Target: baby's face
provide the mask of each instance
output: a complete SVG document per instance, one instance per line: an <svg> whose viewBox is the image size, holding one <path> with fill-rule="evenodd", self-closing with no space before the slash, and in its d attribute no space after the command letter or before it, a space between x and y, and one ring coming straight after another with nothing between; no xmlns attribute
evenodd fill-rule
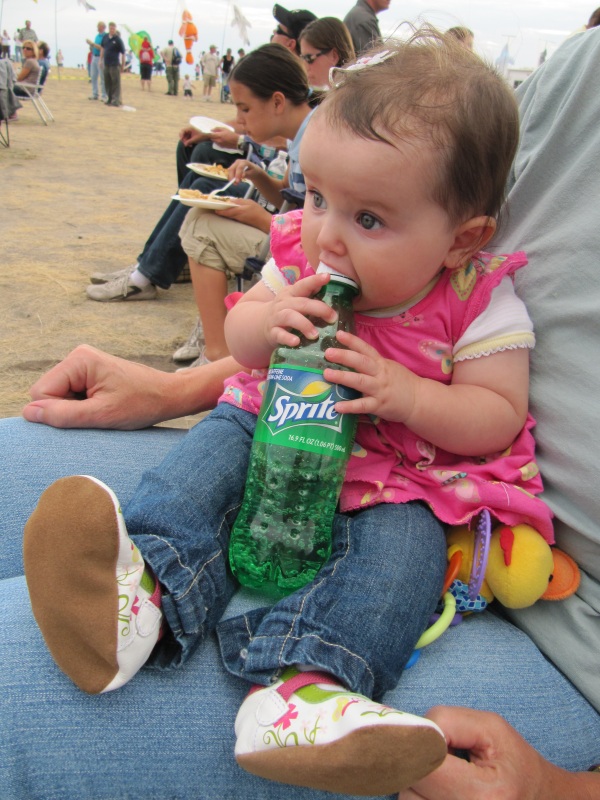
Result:
<svg viewBox="0 0 600 800"><path fill-rule="evenodd" d="M315 268L320 261L357 281L362 290L354 308L364 311L396 306L409 300L423 290L442 269L448 252L455 240L456 231L445 210L431 199L430 184L436 176L436 165L432 148L418 141L393 147L385 143L362 139L345 129L331 130L325 113L318 113L311 119L301 143L300 162L307 188L302 230L302 243L309 262Z"/></svg>

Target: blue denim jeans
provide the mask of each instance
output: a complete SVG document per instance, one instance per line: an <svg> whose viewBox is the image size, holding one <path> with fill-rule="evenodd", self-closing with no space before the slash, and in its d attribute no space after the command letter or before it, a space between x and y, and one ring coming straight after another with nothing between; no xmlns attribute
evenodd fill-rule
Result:
<svg viewBox="0 0 600 800"><path fill-rule="evenodd" d="M0 605L3 617L0 641L0 780L3 800L83 798L87 800L166 800L216 800L342 800L341 796L263 781L239 769L233 758L233 722L248 685L225 671L215 636L208 636L182 669L159 672L145 668L120 691L94 697L83 694L55 667L32 616L22 566L21 546L23 526L43 490L57 478L72 474L92 473L115 489L122 502L130 500L143 470L152 467L190 435L181 430L162 428L133 432L54 429L16 419L0 420ZM543 755L568 770L583 770L600 760L600 716L520 630L490 612L472 616L425 649L416 665L403 672L399 685L384 698L391 705L419 715L435 704L462 705L500 713ZM224 616L250 614L262 601L247 591L237 591Z"/></svg>
<svg viewBox="0 0 600 800"><path fill-rule="evenodd" d="M394 687L439 599L446 566L445 532L430 510L418 502L403 505L385 504L334 518L332 556L311 583L269 607L221 623L217 632L227 670L253 683L269 684L285 665L309 664L333 674L354 690L375 697ZM163 608L171 633L156 650L152 663L159 666L183 663L219 622L236 588L228 566L229 535L241 504L256 416L223 403L192 430L159 467L145 474L132 500L123 508L128 531L164 588Z"/></svg>
<svg viewBox="0 0 600 800"><path fill-rule="evenodd" d="M90 74L92 85L92 96L96 98L107 99L104 76L104 70L100 68L100 56L92 56L90 67ZM100 80L100 91L99 88L99 78Z"/></svg>
<svg viewBox="0 0 600 800"><path fill-rule="evenodd" d="M185 178L189 171L187 167L187 163L218 164L228 168L234 161L243 157L240 153L232 154L214 148L211 140L203 141L187 147L180 140L177 144L176 151L176 161L178 181L178 185L182 185Z"/></svg>

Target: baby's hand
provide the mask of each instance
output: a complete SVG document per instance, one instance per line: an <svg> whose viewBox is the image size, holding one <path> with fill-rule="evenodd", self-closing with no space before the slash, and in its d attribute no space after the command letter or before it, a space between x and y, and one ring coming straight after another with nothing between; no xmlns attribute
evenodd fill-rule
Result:
<svg viewBox="0 0 600 800"><path fill-rule="evenodd" d="M297 331L309 339L316 339L320 333L308 316L321 319L330 324L336 320L337 314L323 302L313 297L329 281L329 274L317 274L302 279L280 291L268 305L267 313L264 319L264 336L273 349L279 345L297 346L301 341L299 336L293 331Z"/></svg>
<svg viewBox="0 0 600 800"><path fill-rule="evenodd" d="M324 379L331 383L337 383L357 390L362 396L353 400L337 402L335 409L341 413L368 414L378 416L390 421L404 422L411 416L415 402L419 377L403 366L392 360L383 358L375 349L356 336L344 331L338 331L336 337L345 349L329 348L324 352L327 360L354 371L345 371L328 368L324 372Z"/></svg>

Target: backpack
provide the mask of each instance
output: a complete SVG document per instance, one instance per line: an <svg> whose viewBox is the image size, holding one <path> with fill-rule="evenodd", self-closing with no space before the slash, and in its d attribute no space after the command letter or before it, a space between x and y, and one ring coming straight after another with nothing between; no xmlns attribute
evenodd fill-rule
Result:
<svg viewBox="0 0 600 800"><path fill-rule="evenodd" d="M140 63L147 64L151 64L153 60L152 55L150 49L145 48L140 51Z"/></svg>
<svg viewBox="0 0 600 800"><path fill-rule="evenodd" d="M182 57L178 49L177 48L173 48L172 61L172 66L176 66L180 65L182 61Z"/></svg>

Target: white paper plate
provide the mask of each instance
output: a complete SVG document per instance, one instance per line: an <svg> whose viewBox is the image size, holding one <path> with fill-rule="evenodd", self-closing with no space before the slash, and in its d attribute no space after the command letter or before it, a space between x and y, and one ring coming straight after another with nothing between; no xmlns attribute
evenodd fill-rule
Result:
<svg viewBox="0 0 600 800"><path fill-rule="evenodd" d="M203 164L199 163L188 163L186 166L191 170L199 175L203 176L217 180L224 181L228 180L227 174L224 178L220 175L214 173L207 168L208 165Z"/></svg>
<svg viewBox="0 0 600 800"><path fill-rule="evenodd" d="M178 195L171 196L173 200L177 200L187 206L200 208L208 210L217 210L235 207L237 203L217 200L210 200L198 198L183 198Z"/></svg>
<svg viewBox="0 0 600 800"><path fill-rule="evenodd" d="M189 119L189 124L201 133L209 134L214 128L220 127L232 131L235 129L228 124L219 121L215 119L203 116L196 116Z"/></svg>

